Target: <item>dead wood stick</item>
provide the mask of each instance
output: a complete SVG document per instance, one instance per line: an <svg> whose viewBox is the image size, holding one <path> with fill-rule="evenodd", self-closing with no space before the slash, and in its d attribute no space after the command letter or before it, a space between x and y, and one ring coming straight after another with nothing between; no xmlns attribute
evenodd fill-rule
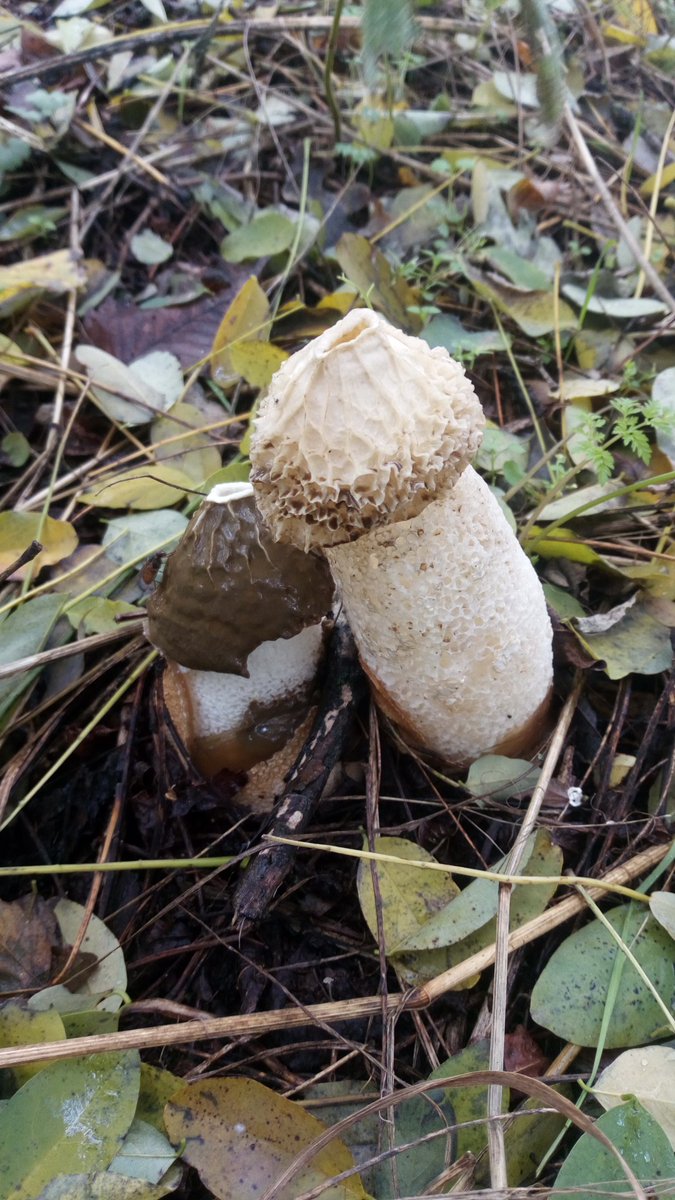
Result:
<svg viewBox="0 0 675 1200"><path fill-rule="evenodd" d="M11 578L15 571L30 562L42 551L43 547L39 541L33 540L30 544L12 564L7 568L0 572L0 584Z"/></svg>
<svg viewBox="0 0 675 1200"><path fill-rule="evenodd" d="M330 773L341 757L346 736L353 722L356 706L365 689L365 680L359 664L352 635L344 618L339 617L330 638L327 656L326 681L318 712L310 733L289 777L289 788L274 816L271 833L279 837L296 836L308 827L326 784ZM271 845L264 848L247 869L235 892L233 924L246 928L261 919L292 866L297 852L295 847L284 845Z"/></svg>

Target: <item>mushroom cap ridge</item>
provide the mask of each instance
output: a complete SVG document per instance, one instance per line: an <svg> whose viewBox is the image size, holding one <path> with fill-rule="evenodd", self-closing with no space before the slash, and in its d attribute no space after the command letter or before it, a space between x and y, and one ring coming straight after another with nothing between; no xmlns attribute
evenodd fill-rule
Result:
<svg viewBox="0 0 675 1200"><path fill-rule="evenodd" d="M480 444L485 417L465 370L441 348L431 348L422 340L407 335L370 310L357 308L295 354L276 373L260 406L251 445L252 475L259 511L275 537L304 549L345 543L380 525L416 516L438 493L453 486Z"/></svg>

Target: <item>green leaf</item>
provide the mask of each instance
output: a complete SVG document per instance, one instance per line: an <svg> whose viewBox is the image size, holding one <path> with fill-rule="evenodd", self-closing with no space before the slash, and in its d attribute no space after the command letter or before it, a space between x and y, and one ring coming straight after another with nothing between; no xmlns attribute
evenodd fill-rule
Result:
<svg viewBox="0 0 675 1200"><path fill-rule="evenodd" d="M40 1195L39 1200L159 1200L177 1188L181 1182L182 1174L180 1168L169 1170L161 1183L154 1185L141 1180L125 1177L114 1173L102 1172L87 1174L75 1174L59 1176L50 1183Z"/></svg>
<svg viewBox="0 0 675 1200"><path fill-rule="evenodd" d="M472 881L443 908L407 937L402 950L431 950L463 942L471 935L483 930L497 912L499 884L494 880L479 878ZM525 875L559 875L562 859L558 848L554 847L546 830L539 830L528 839L527 847L519 873ZM529 911L528 897L534 901L534 910L542 911L556 886L524 885L514 887L511 904L512 912L512 928L521 923L518 910L525 904L525 911ZM491 868L492 872L503 872L506 862L506 856Z"/></svg>
<svg viewBox="0 0 675 1200"><path fill-rule="evenodd" d="M63 597L55 594L44 594L27 601L0 620L0 663L4 664L29 656L42 650L64 603ZM36 670L0 680L0 719L4 716L21 693L36 677Z"/></svg>
<svg viewBox="0 0 675 1200"><path fill-rule="evenodd" d="M173 510L168 509L146 512L132 513L108 520L102 543L106 550L108 558L120 565L136 560L155 552L160 548L169 551L182 535L188 523L187 518L182 514Z"/></svg>
<svg viewBox="0 0 675 1200"><path fill-rule="evenodd" d="M475 465L482 473L508 475L510 480L522 479L527 467L529 452L528 441L495 426L488 425L484 432L483 440L475 460Z"/></svg>
<svg viewBox="0 0 675 1200"><path fill-rule="evenodd" d="M122 616L134 615L140 618L145 614L142 610L127 602L114 600L99 596L90 595L72 604L68 607L66 615L74 629L87 636L97 634L113 632L119 628L118 618Z"/></svg>
<svg viewBox="0 0 675 1200"><path fill-rule="evenodd" d="M607 1135L641 1182L647 1186L654 1185L656 1196L667 1196L671 1187L665 1181L675 1178L675 1157L666 1136L657 1123L637 1101L632 1100L600 1116L595 1126ZM617 1195L635 1195L617 1158L590 1134L584 1133L572 1148L556 1178L552 1195L559 1189L573 1192L576 1200L616 1200ZM664 1188L658 1188L659 1181L664 1181Z"/></svg>
<svg viewBox="0 0 675 1200"><path fill-rule="evenodd" d="M157 1184L176 1159L176 1153L165 1135L150 1124L140 1119L134 1118L118 1152L109 1167L109 1171L116 1174Z"/></svg>
<svg viewBox="0 0 675 1200"><path fill-rule="evenodd" d="M556 585L544 582L542 585L547 603L562 620L585 616L585 610L579 601L565 589Z"/></svg>
<svg viewBox="0 0 675 1200"><path fill-rule="evenodd" d="M183 1145L182 1158L198 1171L203 1184L221 1200L256 1200L277 1181L280 1175L324 1130L325 1126L298 1104L284 1098L253 1080L241 1078L217 1078L198 1082L183 1089L165 1107L165 1121L169 1136L176 1145ZM278 1195L278 1200L287 1200L328 1181L334 1176L354 1166L354 1158L344 1144L336 1139L314 1156L309 1162ZM327 1200L366 1200L359 1175L353 1175L340 1185L326 1187L320 1195Z"/></svg>
<svg viewBox="0 0 675 1200"><path fill-rule="evenodd" d="M480 797L488 797L492 800L510 800L515 794L531 791L538 779L540 771L528 761L497 755L484 755L471 764L467 777L466 786L473 795Z"/></svg>
<svg viewBox="0 0 675 1200"><path fill-rule="evenodd" d="M619 606L607 613L575 619L572 623L581 643L596 660L603 661L605 670L610 679L619 679L633 673L646 675L657 674L670 668L672 664L672 652L669 629L652 615L634 596L630 601Z"/></svg>
<svg viewBox="0 0 675 1200"><path fill-rule="evenodd" d="M335 250L335 256L347 279L359 292L367 304L381 311L392 324L410 332L417 332L421 324L420 319L408 311L420 301L418 294L401 275L396 275L387 257L363 236L346 232L340 239Z"/></svg>
<svg viewBox="0 0 675 1200"><path fill-rule="evenodd" d="M117 1151L132 1121L139 1091L140 1069L138 1053L132 1051L121 1054L104 1054L50 1064L31 1079L0 1110L0 1192L5 1200L34 1200L51 1180L60 1175L105 1170Z"/></svg>
<svg viewBox="0 0 675 1200"><path fill-rule="evenodd" d="M37 205L32 205L18 210L0 226L0 242L18 239L27 239L48 234L56 229L57 222L67 213L67 209Z"/></svg>
<svg viewBox="0 0 675 1200"><path fill-rule="evenodd" d="M368 72L372 75L377 60L386 55L399 59L412 49L414 34L413 8L410 0L366 0L363 10L362 22L363 52Z"/></svg>
<svg viewBox="0 0 675 1200"><path fill-rule="evenodd" d="M239 228L226 236L221 245L221 255L227 262L238 263L246 260L273 255L288 249L292 245L295 234L294 223L281 213L271 210L262 213L245 226Z"/></svg>
<svg viewBox="0 0 675 1200"><path fill-rule="evenodd" d="M145 229L132 237L130 245L131 252L137 261L147 265L156 265L167 261L172 257L174 250L171 244L149 229Z"/></svg>
<svg viewBox="0 0 675 1200"><path fill-rule="evenodd" d="M433 856L416 844L401 838L380 837L375 839L374 851L412 861L410 866L367 860L360 860L357 875L357 890L363 916L374 938L378 937L377 911L372 879L374 870L378 880L384 938L384 950L387 955L393 954L427 923L430 916L445 908L447 902L457 896L459 889L452 879L450 872L431 871L411 864L414 862L436 862Z"/></svg>
<svg viewBox="0 0 675 1200"><path fill-rule="evenodd" d="M432 919L414 936L415 944L422 942L438 948L400 952L393 961L400 978L407 985L423 982L465 961L496 940L496 922L493 917L476 928L475 921L484 914L496 911L496 884L489 880L475 880L462 891L456 901L452 901L445 910ZM555 882L544 884L524 884L514 886L511 899L510 928L515 929L542 913L559 885ZM534 846L520 873L535 876L560 876L562 869L562 854L546 830L539 830L535 837ZM475 928L459 941L450 942L461 920L463 928ZM462 988L474 986L478 975L458 986ZM501 860L491 869L499 870L505 860ZM457 912L452 911L457 903Z"/></svg>
<svg viewBox="0 0 675 1200"><path fill-rule="evenodd" d="M478 1122L483 1123L464 1129L458 1129L455 1153L458 1158L465 1153L480 1154L487 1143L487 1085L471 1085L460 1088L454 1088L444 1093L454 1102L455 1116L457 1123ZM489 1040L484 1039L472 1043L440 1064L427 1078L434 1079L452 1078L460 1074L488 1069L490 1057ZM504 1088L502 1100L502 1111L507 1111L509 1104L509 1090Z"/></svg>
<svg viewBox="0 0 675 1200"><path fill-rule="evenodd" d="M30 456L30 445L23 433L17 431L13 431L5 435L0 443L1 450L7 461L12 467L19 468L25 464Z"/></svg>
<svg viewBox="0 0 675 1200"><path fill-rule="evenodd" d="M550 277L540 268L535 264L507 247L499 246L490 249L487 255L489 263L517 287L531 291L544 291L550 285Z"/></svg>
<svg viewBox="0 0 675 1200"><path fill-rule="evenodd" d="M589 298L587 288L571 283L562 286L562 293L575 304L591 313L605 315L617 320L631 320L642 317L657 316L667 313L667 307L662 301L644 297L604 297L595 292Z"/></svg>
<svg viewBox="0 0 675 1200"><path fill-rule="evenodd" d="M672 1045L653 1045L630 1049L622 1053L599 1074L592 1092L606 1110L614 1108L628 1097L634 1097L658 1123L670 1141L671 1147L675 1150L675 1051Z"/></svg>
<svg viewBox="0 0 675 1200"><path fill-rule="evenodd" d="M433 317L419 336L432 347L443 346L453 357L477 357L483 354L506 351L511 341L509 335L496 330L487 330L471 331L465 328L456 317L444 314Z"/></svg>
<svg viewBox="0 0 675 1200"><path fill-rule="evenodd" d="M610 981L618 954L623 959L620 985L614 998L605 1044L607 1048L622 1048L643 1044L653 1038L664 1024L664 1014L643 981L625 957L612 936L599 920L595 920L569 937L555 952L537 981L532 993L531 1014L535 1021L565 1040L584 1046L597 1047L606 1004L609 1000ZM640 906L623 905L610 910L606 915L611 925L622 937L668 1008L674 1003L673 972L675 964L675 944L666 931Z"/></svg>

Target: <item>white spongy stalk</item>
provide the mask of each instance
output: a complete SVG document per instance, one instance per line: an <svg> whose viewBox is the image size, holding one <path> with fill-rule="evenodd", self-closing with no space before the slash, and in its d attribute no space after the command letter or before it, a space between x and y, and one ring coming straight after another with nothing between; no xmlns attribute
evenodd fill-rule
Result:
<svg viewBox="0 0 675 1200"><path fill-rule="evenodd" d="M367 533L357 541L326 550L362 660L383 707L411 740L447 761L472 760L499 747L523 729L545 701L552 683L552 633L542 589L533 567L517 541L494 495L472 468L468 466L452 490L427 506L418 517Z"/></svg>
<svg viewBox="0 0 675 1200"><path fill-rule="evenodd" d="M251 653L248 659L249 677L178 668L189 680L195 729L199 736L203 738L236 731L244 724L253 705L264 707L273 705L275 701L287 701L297 695L299 701L313 682L321 656L323 634L320 623L307 627L293 638L264 642Z"/></svg>

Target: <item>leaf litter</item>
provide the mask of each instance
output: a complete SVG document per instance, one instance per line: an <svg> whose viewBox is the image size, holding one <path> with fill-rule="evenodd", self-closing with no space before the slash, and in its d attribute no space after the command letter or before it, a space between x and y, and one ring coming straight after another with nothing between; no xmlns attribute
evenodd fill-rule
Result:
<svg viewBox="0 0 675 1200"><path fill-rule="evenodd" d="M548 1186L618 1190L626 1176L589 1132L556 1146L563 1118L505 1092L504 1176L488 1150L484 1085L394 1103L404 1085L495 1065L489 1039L513 1049L524 1027L531 1050L514 1068L549 1075L596 1116L585 1087L612 1109L596 1122L648 1187L674 1174L668 1097L673 914L664 857L672 840L675 584L672 518L675 351L672 338L673 122L664 96L674 74L665 7L619 0L581 24L567 5L524 0L519 9L367 0L356 8L135 3L122 7L64 0L38 23L29 3L0 8L0 67L5 105L0 141L0 386L2 390L0 554L0 734L3 752L0 1048L100 1036L97 1057L14 1065L0 1112L2 1195L58 1200L250 1195L292 1173L279 1195L413 1195L457 1185L476 1195L491 1182L526 1187L541 1164ZM309 831L310 842L393 853L405 864L360 862L311 848L298 854L285 886L270 890L259 927L232 928L239 863L263 846L264 820L236 805L244 778L202 779L165 714L159 661L138 633L146 601L189 517L213 483L247 480L250 413L287 355L358 305L462 359L490 419L478 465L533 560L556 613L556 693L559 706L580 679L583 692L549 786L537 797L541 760L484 759L452 774L403 751L386 726L356 725ZM546 923L576 895L564 872L597 879L618 866L639 894L608 913L625 952L592 912L555 939ZM498 878L530 803L540 804L511 903L512 968L506 995L490 996L492 948L500 937ZM105 1039L141 1022L142 1011L167 1024L206 1015L234 1020L230 1035L136 1052ZM432 1006L380 1020L405 988L431 989ZM353 1114L343 1138L310 1155L328 1101L332 1123ZM368 1092L393 1098L388 1122L358 1122ZM264 1019L254 1035L235 1025L242 1015Z"/></svg>

